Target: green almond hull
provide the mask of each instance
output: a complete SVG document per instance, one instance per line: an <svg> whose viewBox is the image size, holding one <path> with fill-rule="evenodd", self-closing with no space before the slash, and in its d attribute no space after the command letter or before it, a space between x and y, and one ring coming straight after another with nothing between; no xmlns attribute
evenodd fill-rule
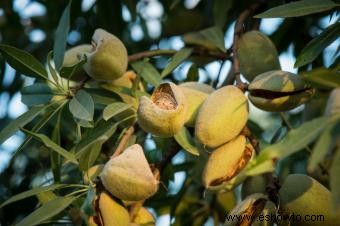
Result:
<svg viewBox="0 0 340 226"><path fill-rule="evenodd" d="M337 225L340 221L340 213L332 214L331 203L331 194L329 190L313 178L303 174L292 174L287 177L282 186L279 192L280 202L280 209L283 214L290 215L288 214L300 215L302 220L300 221L290 222L292 226L333 226ZM319 221L311 221L305 218L308 214L310 216L314 215L315 217L320 216ZM281 222L282 226L283 225L288 222Z"/></svg>
<svg viewBox="0 0 340 226"><path fill-rule="evenodd" d="M260 32L256 31L251 31L246 33L240 38L239 43L238 56L240 63L240 70L242 74L249 81L253 81L254 77L262 73L272 70L278 70L281 68L279 62L277 50L271 40L265 35Z"/></svg>

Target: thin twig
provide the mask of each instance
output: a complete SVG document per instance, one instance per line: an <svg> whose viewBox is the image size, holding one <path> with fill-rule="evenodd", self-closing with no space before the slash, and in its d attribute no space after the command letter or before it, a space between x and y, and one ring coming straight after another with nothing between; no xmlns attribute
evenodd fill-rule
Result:
<svg viewBox="0 0 340 226"><path fill-rule="evenodd" d="M229 77L229 83L231 78L235 78L237 86L242 90L245 91L247 88L247 83L242 82L240 75L240 64L239 60L238 55L239 40L242 35L244 32L244 24L246 20L249 16L253 15L256 10L260 7L262 3L255 3L241 13L237 19L235 24L234 31L233 44L232 48L233 52L233 71L234 71L233 75L230 79Z"/></svg>
<svg viewBox="0 0 340 226"><path fill-rule="evenodd" d="M158 172L162 172L166 166L170 163L173 157L179 152L181 148L180 147L176 142L165 154L160 162L156 164L155 168L156 168L160 171Z"/></svg>
<svg viewBox="0 0 340 226"><path fill-rule="evenodd" d="M112 158L116 157L121 154L124 150L127 143L129 139L134 132L134 127L132 126L128 128L121 139L115 151L111 157Z"/></svg>
<svg viewBox="0 0 340 226"><path fill-rule="evenodd" d="M128 61L131 62L139 60L144 58L164 55L167 56L176 54L179 51L167 49L158 49L156 50L150 50L137 53L128 56ZM192 55L197 56L203 56L212 57L221 60L231 60L231 58L230 53L226 52L226 53L218 51L213 51L202 48L195 48L192 53Z"/></svg>

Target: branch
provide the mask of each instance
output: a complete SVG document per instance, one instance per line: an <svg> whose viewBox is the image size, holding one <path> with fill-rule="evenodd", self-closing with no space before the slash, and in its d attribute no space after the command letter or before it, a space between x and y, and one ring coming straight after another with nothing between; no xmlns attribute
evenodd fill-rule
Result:
<svg viewBox="0 0 340 226"><path fill-rule="evenodd" d="M177 53L179 51L167 49L156 49L158 50L153 50L145 51L133 54L128 56L128 61L131 62L139 60L144 58L164 55L167 56L171 56ZM215 58L221 60L231 60L231 58L230 53L226 52L226 53L218 51L213 51L202 48L195 48L192 53L191 55L196 56L203 56Z"/></svg>
<svg viewBox="0 0 340 226"><path fill-rule="evenodd" d="M244 32L244 24L246 20L249 16L253 15L254 13L263 3L254 3L248 8L243 11L239 16L236 21L234 29L233 46L232 48L233 52L233 74L228 75L232 77L228 79L228 83L233 82L235 79L237 85L241 90L245 91L247 88L248 84L242 82L241 78L240 77L240 63L238 58L238 54L239 40L242 35Z"/></svg>
<svg viewBox="0 0 340 226"><path fill-rule="evenodd" d="M181 148L176 142L175 144L171 146L171 148L167 151L163 157L163 158L160 162L156 164L155 168L161 173L164 169L171 161L174 156L181 150Z"/></svg>
<svg viewBox="0 0 340 226"><path fill-rule="evenodd" d="M121 154L124 150L127 143L129 139L134 132L134 127L132 126L128 128L121 139L115 151L111 157L112 158L116 157Z"/></svg>

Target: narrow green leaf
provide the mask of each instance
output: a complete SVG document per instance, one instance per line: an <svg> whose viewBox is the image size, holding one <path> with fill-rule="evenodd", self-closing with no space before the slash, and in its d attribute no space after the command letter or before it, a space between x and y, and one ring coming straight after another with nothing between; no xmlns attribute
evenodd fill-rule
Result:
<svg viewBox="0 0 340 226"><path fill-rule="evenodd" d="M122 112L123 112L128 109L131 108L131 104L127 104L123 102L117 102L110 104L104 108L103 113L103 119L107 121L109 119Z"/></svg>
<svg viewBox="0 0 340 226"><path fill-rule="evenodd" d="M77 153L76 154L76 158L80 158L89 147L90 146L95 143L101 140L101 141L105 141L107 140L113 135L117 128L117 124L118 123L113 120L106 121L104 120L99 120L101 121L97 122L93 129L88 130L83 134L82 138L76 146L75 149Z"/></svg>
<svg viewBox="0 0 340 226"><path fill-rule="evenodd" d="M316 138L330 121L330 119L326 117L320 117L304 123L302 125L295 129L290 130L284 138L277 143L273 145L266 147L263 152L267 150L272 150L278 153L278 157L283 158L288 156L304 148Z"/></svg>
<svg viewBox="0 0 340 226"><path fill-rule="evenodd" d="M76 159L74 154L69 152L54 142L48 137L46 135L32 132L28 130L22 128L21 130L26 133L30 135L44 143L45 146L56 152L68 160L72 162L77 163Z"/></svg>
<svg viewBox="0 0 340 226"><path fill-rule="evenodd" d="M340 206L340 178L339 174L340 170L340 148L337 148L330 170L330 188L332 195L332 204L334 212L339 212Z"/></svg>
<svg viewBox="0 0 340 226"><path fill-rule="evenodd" d="M176 134L174 136L175 139L182 148L188 152L194 155L198 156L200 155L198 150L195 145L194 139L191 136L188 130L183 126L180 131Z"/></svg>
<svg viewBox="0 0 340 226"><path fill-rule="evenodd" d="M148 83L156 87L157 86L160 84L161 80L161 76L158 71L157 71L153 65L145 60L141 61L132 62L131 65L136 72Z"/></svg>
<svg viewBox="0 0 340 226"><path fill-rule="evenodd" d="M59 110L69 101L67 100L63 100L65 101L61 104L57 103L59 102L53 102L55 103L46 106L44 112L44 113L39 121L33 126L32 131L33 132L38 132L54 115L59 112ZM30 135L26 136L26 137L24 141L18 148L13 155L14 156L16 156L22 151L25 146L32 138Z"/></svg>
<svg viewBox="0 0 340 226"><path fill-rule="evenodd" d="M162 79L163 78L169 74L178 66L185 60L189 57L193 50L190 48L183 48L172 57L170 61L162 72L161 75Z"/></svg>
<svg viewBox="0 0 340 226"><path fill-rule="evenodd" d="M319 138L314 146L312 153L309 159L308 170L311 172L315 170L318 165L325 157L330 150L334 147L335 143L335 141L339 139L340 133L340 123L332 123L326 127Z"/></svg>
<svg viewBox="0 0 340 226"><path fill-rule="evenodd" d="M339 6L340 5L333 2L334 1L326 0L302 0L300 1L296 1L276 7L270 9L262 13L255 16L255 18L273 18L280 17L284 18L291 17L295 17L307 15L325 11L329 10L335 7Z"/></svg>
<svg viewBox="0 0 340 226"><path fill-rule="evenodd" d="M187 75L186 81L197 81L199 78L199 71L196 65L194 64L192 64L189 69Z"/></svg>
<svg viewBox="0 0 340 226"><path fill-rule="evenodd" d="M55 33L55 39L53 49L53 58L55 63L55 67L58 71L61 67L63 62L64 57L64 53L66 49L67 38L70 27L70 12L71 2L73 1L69 1L69 2L65 9L64 10Z"/></svg>
<svg viewBox="0 0 340 226"><path fill-rule="evenodd" d="M51 165L51 169L53 174L54 180L55 182L59 182L61 179L61 159L57 152L52 152L50 156ZM61 136L60 132L61 130L61 126L62 108L58 113L56 122L52 132L52 136L51 138L53 142L60 146L61 142Z"/></svg>
<svg viewBox="0 0 340 226"><path fill-rule="evenodd" d="M333 117L320 117L304 123L297 128L289 131L286 136L277 143L266 147L261 152L255 159L253 163L249 166L247 170L247 174L251 174L254 172L260 172L260 169L270 169L270 166L274 167L274 161L284 158L297 152L303 149L310 143L315 140L318 135L324 130L324 128L335 120L338 120L339 116L335 116Z"/></svg>
<svg viewBox="0 0 340 226"><path fill-rule="evenodd" d="M24 199L29 197L34 196L43 192L44 192L61 188L66 186L68 185L62 184L55 184L51 185L42 187L37 187L32 189L18 194L14 196L13 196L6 201L0 205L0 208L2 208L7 205L14 202Z"/></svg>
<svg viewBox="0 0 340 226"><path fill-rule="evenodd" d="M340 77L339 75L340 65L336 66L338 67L333 68L329 68L329 69L321 67L320 68L316 68L310 71L304 72L299 73L300 76L308 83L312 86L316 88L325 89L331 89L335 88L340 87Z"/></svg>
<svg viewBox="0 0 340 226"><path fill-rule="evenodd" d="M14 134L19 128L24 126L31 121L45 109L45 107L43 106L37 106L33 107L29 110L20 116L16 119L10 122L0 133L0 144L1 144Z"/></svg>
<svg viewBox="0 0 340 226"><path fill-rule="evenodd" d="M28 106L30 106L44 104L48 103L54 95L50 87L44 83L35 83L35 84L22 88L21 92L22 96L21 97L21 101Z"/></svg>
<svg viewBox="0 0 340 226"><path fill-rule="evenodd" d="M47 63L49 71L52 77L56 84L59 84L60 78L57 72L52 65L51 61L52 63L52 59L53 53L51 50L48 54L47 59Z"/></svg>
<svg viewBox="0 0 340 226"><path fill-rule="evenodd" d="M93 120L94 110L94 102L90 94L83 90L79 90L70 102L69 105L70 112L72 113L75 118L82 119L87 121L91 121Z"/></svg>
<svg viewBox="0 0 340 226"><path fill-rule="evenodd" d="M48 76L46 71L43 65L35 58L29 53L24 51L8 45L0 44L0 52L5 59L8 63L9 65L22 74L23 74L27 76L31 76L41 78L48 79Z"/></svg>
<svg viewBox="0 0 340 226"><path fill-rule="evenodd" d="M98 104L106 106L114 102L121 101L121 100L120 96L114 93L104 89L87 88L83 89L88 92L92 97L96 105L97 104Z"/></svg>
<svg viewBox="0 0 340 226"><path fill-rule="evenodd" d="M231 9L233 1L231 0L214 0L213 9L214 22L216 26L223 28L226 23L228 16L227 12Z"/></svg>
<svg viewBox="0 0 340 226"><path fill-rule="evenodd" d="M80 157L79 162L79 168L84 171L88 169L88 168L92 166L100 154L101 152L101 148L103 144L106 141L100 140L91 145L84 151Z"/></svg>
<svg viewBox="0 0 340 226"><path fill-rule="evenodd" d="M216 47L218 47L221 51L226 52L226 50L224 42L224 35L222 30L220 27L214 26L215 27L208 28L201 31L200 32L202 35L212 43L214 43Z"/></svg>
<svg viewBox="0 0 340 226"><path fill-rule="evenodd" d="M319 35L310 42L302 50L297 59L295 63L294 67L300 67L305 65L311 62L329 45L337 39L339 38L340 30L340 22L338 22L330 26Z"/></svg>
<svg viewBox="0 0 340 226"><path fill-rule="evenodd" d="M16 226L32 226L37 225L41 223L46 220L51 218L59 213L69 206L72 202L73 202L78 198L75 196L69 196L67 197L58 197L48 202L37 209L18 223Z"/></svg>

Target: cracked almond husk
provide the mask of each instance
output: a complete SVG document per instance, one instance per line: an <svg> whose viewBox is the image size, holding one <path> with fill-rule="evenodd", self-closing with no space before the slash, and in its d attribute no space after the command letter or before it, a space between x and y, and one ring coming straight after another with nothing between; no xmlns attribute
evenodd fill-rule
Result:
<svg viewBox="0 0 340 226"><path fill-rule="evenodd" d="M202 177L203 183L206 189L211 190L231 190L239 184L246 178L244 170L247 165L253 158L255 154L255 151L251 144L247 142L247 138L243 135L239 135L234 139L212 151L205 166Z"/></svg>
<svg viewBox="0 0 340 226"><path fill-rule="evenodd" d="M256 223L256 217L263 211L268 200L267 196L261 193L254 193L236 205L236 207L227 215L232 216L244 216L242 220L240 220L236 217L232 220L227 218L225 221L224 226L251 226L255 221ZM255 218L252 219L248 218L251 216Z"/></svg>
<svg viewBox="0 0 340 226"><path fill-rule="evenodd" d="M83 67L86 72L94 79L98 81L111 81L119 78L123 76L126 71L128 63L128 56L127 51L123 43L117 37L110 33L101 28L96 29L92 37L92 41L93 51L86 54L87 60Z"/></svg>
<svg viewBox="0 0 340 226"><path fill-rule="evenodd" d="M250 83L248 88L249 92L248 98L255 106L261 109L266 111L277 112L290 110L308 101L314 94L314 89L310 88L298 75L288 72L278 70L274 70L259 75Z"/></svg>
<svg viewBox="0 0 340 226"><path fill-rule="evenodd" d="M140 98L137 114L137 120L139 125L143 130L152 134L153 135L161 137L170 137L178 133L184 124L187 118L187 110L188 106L187 101L182 90L176 85L173 83L169 82L161 84L156 88L151 96L151 98L144 96Z"/></svg>

